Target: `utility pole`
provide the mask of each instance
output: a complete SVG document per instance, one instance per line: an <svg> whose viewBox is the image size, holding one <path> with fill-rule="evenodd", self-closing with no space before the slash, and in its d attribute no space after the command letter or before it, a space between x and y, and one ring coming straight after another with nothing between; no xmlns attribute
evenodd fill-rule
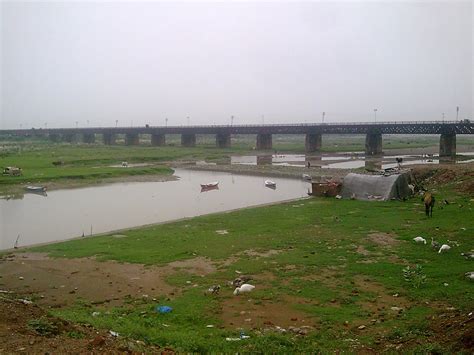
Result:
<svg viewBox="0 0 474 355"><path fill-rule="evenodd" d="M324 125L324 121L326 113L324 112L322 112L322 122Z"/></svg>
<svg viewBox="0 0 474 355"><path fill-rule="evenodd" d="M456 109L456 121L458 121L459 115L459 106L457 106Z"/></svg>
<svg viewBox="0 0 474 355"><path fill-rule="evenodd" d="M377 114L378 109L376 107L374 110L374 121L376 124Z"/></svg>
<svg viewBox="0 0 474 355"><path fill-rule="evenodd" d="M231 119L231 127L233 125L234 117L232 114Z"/></svg>
<svg viewBox="0 0 474 355"><path fill-rule="evenodd" d="M168 123L168 118L165 118L165 127L167 127Z"/></svg>
<svg viewBox="0 0 474 355"><path fill-rule="evenodd" d="M116 129L118 125L118 120L115 120L116 126L115 124Z"/></svg>

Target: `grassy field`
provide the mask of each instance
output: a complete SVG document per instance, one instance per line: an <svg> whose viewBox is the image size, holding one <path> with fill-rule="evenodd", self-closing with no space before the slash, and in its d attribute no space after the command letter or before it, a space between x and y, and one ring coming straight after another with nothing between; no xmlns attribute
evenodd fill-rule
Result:
<svg viewBox="0 0 474 355"><path fill-rule="evenodd" d="M472 261L465 260L459 253L474 249L474 206L472 196L453 191L460 183L451 178L450 183L434 190L439 201L449 200L449 205L437 203L433 218L426 218L419 197L407 201L371 202L314 198L291 203L200 217L184 221L124 232L126 239L104 236L49 245L32 249L57 257L76 258L93 256L98 259L150 265L164 265L173 261L204 257L217 266L216 271L203 277L182 271L169 277L166 281L180 290L174 295L157 299L129 299L120 307L109 308L91 304L84 300L69 308L53 311L56 315L74 321L116 331L125 336L161 346L169 346L181 352L308 352L341 350L356 351L368 347L377 350L428 353L441 353L457 350L449 347L461 336L446 329L437 332L436 324L456 314L459 318L471 311L474 303L474 283L465 279L464 274L473 270ZM226 283L237 276L236 270L252 276L256 291L235 297ZM440 255L430 247L431 236L441 243L451 242L452 250ZM174 310L168 314L158 314L153 310L157 304L172 306ZM208 286L219 284L223 287L218 296L207 295ZM285 317L299 320L297 330L284 325ZM242 330L251 338L238 341L226 341L226 337L238 337ZM253 326L255 314L265 314L266 323ZM427 245L413 243L412 238L423 235L428 241ZM404 274L403 269L409 266L413 269L418 264L420 268L414 273ZM219 235L216 230L227 230L229 234ZM101 311L101 316L91 316L93 311ZM299 323L304 318L308 329Z"/></svg>

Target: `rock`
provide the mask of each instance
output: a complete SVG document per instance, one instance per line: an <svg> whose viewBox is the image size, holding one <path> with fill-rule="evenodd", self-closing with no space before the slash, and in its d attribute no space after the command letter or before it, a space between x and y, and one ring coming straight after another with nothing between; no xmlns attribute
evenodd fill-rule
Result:
<svg viewBox="0 0 474 355"><path fill-rule="evenodd" d="M366 328L366 326L365 325L361 325L357 328L360 330L362 330Z"/></svg>

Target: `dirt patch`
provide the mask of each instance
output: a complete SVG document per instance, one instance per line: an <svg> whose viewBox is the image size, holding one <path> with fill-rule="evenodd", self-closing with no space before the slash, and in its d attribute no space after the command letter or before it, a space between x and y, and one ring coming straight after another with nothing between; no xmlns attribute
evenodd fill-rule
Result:
<svg viewBox="0 0 474 355"><path fill-rule="evenodd" d="M250 249L252 250L247 250L243 252L243 254L254 257L257 259L262 257L265 258L280 254L278 253L281 253L281 250L269 250L264 252L260 252Z"/></svg>
<svg viewBox="0 0 474 355"><path fill-rule="evenodd" d="M386 317L392 318L402 312L407 310L412 304L409 300L395 293L391 293L382 285L363 276L356 276L353 281L356 287L355 290L361 289L365 292L369 292L374 294L374 298L369 301L360 302L362 307L382 319Z"/></svg>
<svg viewBox="0 0 474 355"><path fill-rule="evenodd" d="M50 259L44 254L30 253L20 254L12 254L0 261L0 288L9 290L19 294L32 296L39 299L37 303L54 307L60 307L72 304L79 298L98 303L122 304L123 299L130 297L156 297L175 294L180 290L165 283L166 277L179 271L184 271L202 276L214 272L217 268L209 261L203 257L173 262L165 266L159 266L148 267L138 264L121 263L110 261L100 262L92 258L68 259Z"/></svg>
<svg viewBox="0 0 474 355"><path fill-rule="evenodd" d="M162 351L173 352L168 349L161 349L157 346L149 346L142 342L128 340L121 337L115 338L106 331L99 331L90 327L72 324L66 321L50 316L39 307L33 304L26 304L1 296L0 301L0 311L2 315L0 319L0 353L32 353L37 354L60 353L140 353L145 352L156 353Z"/></svg>
<svg viewBox="0 0 474 355"><path fill-rule="evenodd" d="M360 245L356 247L356 253L357 253L364 256L369 256L371 254L370 251L366 250L364 246Z"/></svg>
<svg viewBox="0 0 474 355"><path fill-rule="evenodd" d="M400 242L396 238L396 236L391 234L379 232L374 232L367 235L368 239L379 246L384 247L391 247L396 245Z"/></svg>
<svg viewBox="0 0 474 355"><path fill-rule="evenodd" d="M264 252L260 252L252 249L250 249L238 253L233 255L222 261L218 262L219 268L220 268L229 266L236 262L243 256L248 256L255 257L255 259L271 257L272 256L277 255L283 251L281 250L269 250Z"/></svg>
<svg viewBox="0 0 474 355"><path fill-rule="evenodd" d="M314 320L306 314L293 308L292 305L301 304L307 304L312 302L299 298L286 296L282 301L262 300L255 300L250 297L242 296L232 297L222 302L222 310L221 317L226 328L233 329L271 329L277 327L283 328L308 326L314 328Z"/></svg>

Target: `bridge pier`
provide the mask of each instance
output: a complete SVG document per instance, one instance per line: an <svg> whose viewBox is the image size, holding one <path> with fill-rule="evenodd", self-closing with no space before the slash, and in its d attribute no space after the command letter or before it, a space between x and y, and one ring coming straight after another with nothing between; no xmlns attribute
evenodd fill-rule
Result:
<svg viewBox="0 0 474 355"><path fill-rule="evenodd" d="M366 137L365 146L365 152L366 156L374 156L381 155L382 153L382 134L380 133L367 133Z"/></svg>
<svg viewBox="0 0 474 355"><path fill-rule="evenodd" d="M440 158L443 157L455 157L456 153L456 134L452 132L448 132L446 133L442 133L440 137L440 141L439 154Z"/></svg>
<svg viewBox="0 0 474 355"><path fill-rule="evenodd" d="M308 133L307 135L306 133L305 144L305 151L308 153L321 151L322 141L322 134L318 133Z"/></svg>
<svg viewBox="0 0 474 355"><path fill-rule="evenodd" d="M220 133L216 134L216 146L219 148L230 148L231 146L231 135L227 133Z"/></svg>
<svg viewBox="0 0 474 355"><path fill-rule="evenodd" d="M70 143L76 143L80 140L80 136L78 134L74 133L66 133L62 135L62 140L67 142Z"/></svg>
<svg viewBox="0 0 474 355"><path fill-rule="evenodd" d="M82 138L84 143L91 144L95 143L95 134L93 133L85 133Z"/></svg>
<svg viewBox="0 0 474 355"><path fill-rule="evenodd" d="M116 135L112 133L103 133L103 141L104 145L115 145L116 143Z"/></svg>
<svg viewBox="0 0 474 355"><path fill-rule="evenodd" d="M181 145L185 147L195 147L196 143L196 135L194 134L182 134L181 137Z"/></svg>
<svg viewBox="0 0 474 355"><path fill-rule="evenodd" d="M60 138L60 135L56 133L51 133L53 134L48 134L48 138L53 142L59 142Z"/></svg>
<svg viewBox="0 0 474 355"><path fill-rule="evenodd" d="M154 146L165 146L166 144L166 135L164 134L151 134L151 145Z"/></svg>
<svg viewBox="0 0 474 355"><path fill-rule="evenodd" d="M272 149L272 134L257 134L257 138L256 147L257 150L268 150Z"/></svg>
<svg viewBox="0 0 474 355"><path fill-rule="evenodd" d="M127 133L125 136L125 144L128 145L139 145L139 134L137 133Z"/></svg>

